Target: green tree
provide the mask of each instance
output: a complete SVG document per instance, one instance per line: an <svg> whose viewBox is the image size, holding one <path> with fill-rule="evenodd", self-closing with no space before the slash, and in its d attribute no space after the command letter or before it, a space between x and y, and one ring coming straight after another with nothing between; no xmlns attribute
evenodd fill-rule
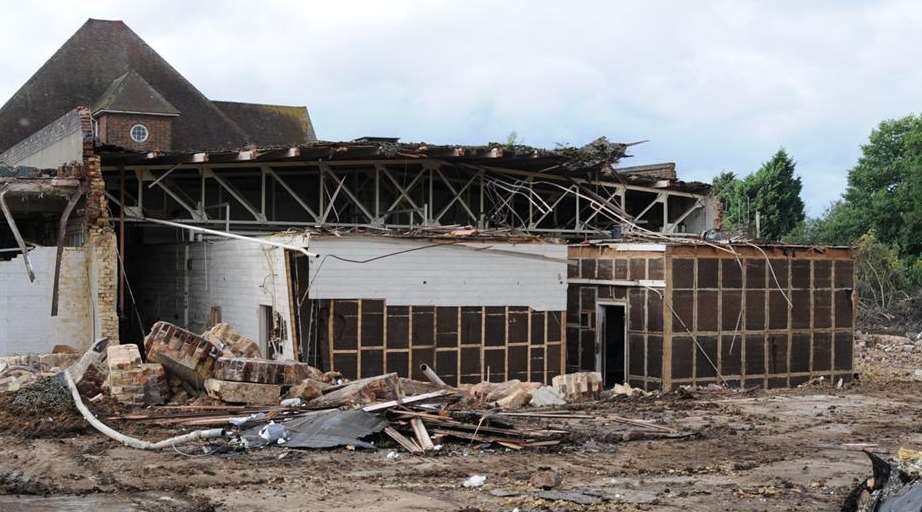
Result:
<svg viewBox="0 0 922 512"><path fill-rule="evenodd" d="M748 176L743 183L744 194L750 199L751 219L754 223L755 212L759 212L760 222L760 237L764 239L779 240L805 221L804 204L800 196L802 188L801 178L795 175L796 164L782 147L754 173Z"/></svg>

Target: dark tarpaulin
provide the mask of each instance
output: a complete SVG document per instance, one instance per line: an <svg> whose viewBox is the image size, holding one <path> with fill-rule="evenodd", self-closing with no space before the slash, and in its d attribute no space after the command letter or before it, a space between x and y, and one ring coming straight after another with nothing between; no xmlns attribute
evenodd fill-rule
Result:
<svg viewBox="0 0 922 512"><path fill-rule="evenodd" d="M365 448L375 448L371 444L360 439L381 431L389 424L382 415L365 412L360 409L344 410L333 409L309 414L279 423L289 431L289 439L282 445L291 448L328 448L346 445ZM268 443L258 435L262 425L247 430L242 434L250 447L265 447Z"/></svg>

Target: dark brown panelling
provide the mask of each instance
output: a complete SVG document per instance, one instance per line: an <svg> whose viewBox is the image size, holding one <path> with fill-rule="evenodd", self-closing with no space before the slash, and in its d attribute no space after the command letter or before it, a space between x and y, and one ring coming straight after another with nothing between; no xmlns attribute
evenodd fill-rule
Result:
<svg viewBox="0 0 922 512"><path fill-rule="evenodd" d="M747 375L760 375L765 373L765 340L763 335L747 334L745 337L745 370Z"/></svg>
<svg viewBox="0 0 922 512"><path fill-rule="evenodd" d="M384 301L376 300L362 300L361 331L361 347L380 347L384 345Z"/></svg>
<svg viewBox="0 0 922 512"><path fill-rule="evenodd" d="M531 315L531 344L544 344L545 338L545 312L537 311L533 311Z"/></svg>
<svg viewBox="0 0 922 512"><path fill-rule="evenodd" d="M716 378L716 371L715 367L718 363L718 345L716 336L699 336L697 339L696 351L697 349L695 376L700 379L705 379Z"/></svg>
<svg viewBox="0 0 922 512"><path fill-rule="evenodd" d="M434 345L435 313L435 308L432 306L413 306L412 311L412 323L411 342L412 346L430 346Z"/></svg>
<svg viewBox="0 0 922 512"><path fill-rule="evenodd" d="M320 369L326 371L331 369L329 332L330 318L330 313L331 301L327 300L320 300L317 328L317 338L318 348L320 355Z"/></svg>
<svg viewBox="0 0 922 512"><path fill-rule="evenodd" d="M387 316L387 325L386 329L387 333L387 345L388 349L397 348L407 348L409 345L409 307L405 306L386 306Z"/></svg>
<svg viewBox="0 0 922 512"><path fill-rule="evenodd" d="M838 328L851 328L853 323L852 298L852 290L850 289L835 290L835 326Z"/></svg>
<svg viewBox="0 0 922 512"><path fill-rule="evenodd" d="M828 260L815 260L813 263L813 288L818 289L831 288L831 268L832 262Z"/></svg>
<svg viewBox="0 0 922 512"><path fill-rule="evenodd" d="M648 260L648 279L653 280L664 280L664 262L663 258L652 258Z"/></svg>
<svg viewBox="0 0 922 512"><path fill-rule="evenodd" d="M612 298L615 299L622 299L622 300L627 298L627 287L612 287Z"/></svg>
<svg viewBox="0 0 922 512"><path fill-rule="evenodd" d="M742 295L742 291L723 291L721 294L721 318L721 330L728 331L741 330L743 327L743 321L740 315L741 309Z"/></svg>
<svg viewBox="0 0 922 512"><path fill-rule="evenodd" d="M811 264L809 260L794 260L791 264L791 288L810 288L811 284L811 272L810 270Z"/></svg>
<svg viewBox="0 0 922 512"><path fill-rule="evenodd" d="M742 271L739 262L734 259L722 259L720 263L721 269L721 287L725 289L737 289L742 288Z"/></svg>
<svg viewBox="0 0 922 512"><path fill-rule="evenodd" d="M456 307L438 307L436 310L436 342L438 347L457 347L459 343L458 326L458 321L459 309Z"/></svg>
<svg viewBox="0 0 922 512"><path fill-rule="evenodd" d="M768 354L769 352L768 369L769 373L777 374L782 373L788 373L788 367L787 357L788 347L788 336L785 334L772 334L768 336Z"/></svg>
<svg viewBox="0 0 922 512"><path fill-rule="evenodd" d="M828 290L815 290L813 293L813 324L814 328L828 328L832 326L831 292Z"/></svg>
<svg viewBox="0 0 922 512"><path fill-rule="evenodd" d="M645 373L645 364L646 360L644 335L640 334L630 334L628 338L628 350L629 366L628 370L630 375L636 375L643 376ZM614 369L606 369L611 372Z"/></svg>
<svg viewBox="0 0 922 512"><path fill-rule="evenodd" d="M765 300L766 295L765 291L759 290L760 291L747 290L746 295L746 299L745 330L760 330L765 328Z"/></svg>
<svg viewBox="0 0 922 512"><path fill-rule="evenodd" d="M672 306L674 313L673 331L683 333L689 330L694 330L694 291L690 290L676 290L672 292Z"/></svg>
<svg viewBox="0 0 922 512"><path fill-rule="evenodd" d="M581 287L580 295L581 305L581 311L586 312L595 312L596 298L596 287L589 286Z"/></svg>
<svg viewBox="0 0 922 512"><path fill-rule="evenodd" d="M791 312L791 329L806 329L810 328L811 315L810 310L811 306L809 290L792 290L790 295L793 305Z"/></svg>
<svg viewBox="0 0 922 512"><path fill-rule="evenodd" d="M720 366L722 375L737 375L741 374L742 348L743 339L741 335L723 335L721 338L721 361Z"/></svg>
<svg viewBox="0 0 922 512"><path fill-rule="evenodd" d="M560 370L561 364L561 348L560 344L547 344L546 361L547 371L546 382L550 382L553 377L561 374Z"/></svg>
<svg viewBox="0 0 922 512"><path fill-rule="evenodd" d="M694 287L694 259L683 259L677 258L672 260L672 273L673 289L690 289Z"/></svg>
<svg viewBox="0 0 922 512"><path fill-rule="evenodd" d="M853 341L851 332L847 331L839 331L835 333L834 370L848 370L852 369L852 359Z"/></svg>
<svg viewBox="0 0 922 512"><path fill-rule="evenodd" d="M484 344L488 346L501 346L505 344L506 339L505 326L506 328L505 308L501 307L486 307L485 310L486 315L485 320L485 337Z"/></svg>
<svg viewBox="0 0 922 512"><path fill-rule="evenodd" d="M769 329L787 329L788 323L788 303L784 293L778 290L769 290Z"/></svg>
<svg viewBox="0 0 922 512"><path fill-rule="evenodd" d="M609 280L613 279L613 264L612 260L607 259L603 259L597 261L597 278L601 280Z"/></svg>
<svg viewBox="0 0 922 512"><path fill-rule="evenodd" d="M697 331L718 331L718 293L715 289L714 291L697 291ZM689 324L688 328L693 328Z"/></svg>
<svg viewBox="0 0 922 512"><path fill-rule="evenodd" d="M789 380L789 386L794 387L798 386L807 382L811 378L808 376L791 376Z"/></svg>
<svg viewBox="0 0 922 512"><path fill-rule="evenodd" d="M580 277L584 279L596 279L596 260L589 258L585 258L581 260L581 264Z"/></svg>
<svg viewBox="0 0 922 512"><path fill-rule="evenodd" d="M384 373L384 350L361 350L361 376L369 376L380 375Z"/></svg>
<svg viewBox="0 0 922 512"><path fill-rule="evenodd" d="M461 354L460 363L460 369L461 375L459 380L463 383L478 383L482 381L481 368L481 351L480 347L462 347L460 350Z"/></svg>
<svg viewBox="0 0 922 512"><path fill-rule="evenodd" d="M412 363L413 367L411 373L412 379L424 381L427 380L425 376L419 368L422 363L432 367L436 367L435 356L435 352L434 348L413 348L412 350Z"/></svg>
<svg viewBox="0 0 922 512"><path fill-rule="evenodd" d="M386 371L389 373L396 373L402 376L406 376L410 375L409 362L409 352L403 352L387 351L385 356L386 362Z"/></svg>
<svg viewBox="0 0 922 512"><path fill-rule="evenodd" d="M827 333L814 333L813 340L813 361L812 372L820 372L829 371L831 364L831 336Z"/></svg>
<svg viewBox="0 0 922 512"><path fill-rule="evenodd" d="M790 360L790 369L792 373L810 372L811 345L811 336L808 334L795 334L791 337Z"/></svg>
<svg viewBox="0 0 922 512"><path fill-rule="evenodd" d="M595 329L582 329L580 336L580 354L579 358L580 364L580 369L584 371L591 371L596 370L595 361L596 350Z"/></svg>
<svg viewBox="0 0 922 512"><path fill-rule="evenodd" d="M788 386L788 380L786 376L782 377L776 377L768 379L768 388L777 388L784 387Z"/></svg>
<svg viewBox="0 0 922 512"><path fill-rule="evenodd" d="M492 382L502 382L506 380L506 349L484 349L484 372L485 380Z"/></svg>
<svg viewBox="0 0 922 512"><path fill-rule="evenodd" d="M766 288L766 267L765 260L759 259L745 259L746 273L746 282L747 288L754 289Z"/></svg>
<svg viewBox="0 0 922 512"><path fill-rule="evenodd" d="M529 341L529 328L528 324L529 320L529 308L515 307L508 308L507 323L507 343L523 343Z"/></svg>
<svg viewBox="0 0 922 512"><path fill-rule="evenodd" d="M578 323L580 310L579 305L580 289L580 285L569 284L567 290L567 321L570 323Z"/></svg>
<svg viewBox="0 0 922 512"><path fill-rule="evenodd" d="M567 327L566 356L567 373L579 371L580 335L580 331L578 327ZM549 370L552 366L548 366Z"/></svg>
<svg viewBox="0 0 922 512"><path fill-rule="evenodd" d="M335 350L355 350L358 346L358 306L357 301L348 301L334 300L333 319L333 345Z"/></svg>
<svg viewBox="0 0 922 512"><path fill-rule="evenodd" d="M626 259L615 259L614 262L614 276L613 276L615 280L628 280L628 264Z"/></svg>
<svg viewBox="0 0 922 512"><path fill-rule="evenodd" d="M462 307L461 340L461 344L482 344L482 309L479 307Z"/></svg>
<svg viewBox="0 0 922 512"><path fill-rule="evenodd" d="M547 333L546 337L548 342L557 342L562 341L561 338L562 333L561 322L562 315L560 311L547 311ZM535 312L540 318L541 312Z"/></svg>
<svg viewBox="0 0 922 512"><path fill-rule="evenodd" d="M508 360L508 370L509 372L508 379L517 379L523 381L529 380L528 370L529 354L527 345L507 346Z"/></svg>
<svg viewBox="0 0 922 512"><path fill-rule="evenodd" d="M545 382L544 369L544 361L545 349L542 347L532 347L530 353L530 363L531 369L530 376L530 380L534 382Z"/></svg>
<svg viewBox="0 0 922 512"><path fill-rule="evenodd" d="M663 300L659 293L651 290L647 295L647 331L652 332L662 332L663 328L663 315L664 313Z"/></svg>
<svg viewBox="0 0 922 512"><path fill-rule="evenodd" d="M629 292L629 324L628 329L634 331L640 331L644 330L644 303L645 291L641 289L631 288Z"/></svg>
<svg viewBox="0 0 922 512"><path fill-rule="evenodd" d="M778 259L770 259L770 265L768 288L778 288L787 289L789 285L789 275L788 271L789 267L788 260ZM770 272L774 270L774 274Z"/></svg>
<svg viewBox="0 0 922 512"><path fill-rule="evenodd" d="M350 353L333 353L333 364L336 370L342 374L344 378L352 380L357 378L358 367L357 354L354 352Z"/></svg>
<svg viewBox="0 0 922 512"><path fill-rule="evenodd" d="M567 270L568 278L579 278L580 264L579 259L568 259L567 266Z"/></svg>
<svg viewBox="0 0 922 512"><path fill-rule="evenodd" d="M459 367L458 361L459 357L459 350L440 350L436 352L436 362L435 369L438 374L448 385L454 386L458 385Z"/></svg>
<svg viewBox="0 0 922 512"><path fill-rule="evenodd" d="M685 336L673 336L672 343L672 357L671 359L673 378L677 379L690 378L692 377L694 347L692 338Z"/></svg>
<svg viewBox="0 0 922 512"><path fill-rule="evenodd" d="M697 288L718 288L719 266L719 261L714 258L698 258L698 283Z"/></svg>
<svg viewBox="0 0 922 512"><path fill-rule="evenodd" d="M835 288L853 288L853 264L851 261L843 260L837 260L835 263Z"/></svg>
<svg viewBox="0 0 922 512"><path fill-rule="evenodd" d="M649 335L647 339L647 375L650 377L661 378L662 374L663 352L663 340L662 336Z"/></svg>
<svg viewBox="0 0 922 512"><path fill-rule="evenodd" d="M597 299L601 301L602 300L607 300L613 298L613 286L600 285L596 287L597 291Z"/></svg>
<svg viewBox="0 0 922 512"><path fill-rule="evenodd" d="M647 279L646 266L646 259L642 258L633 258L629 260L629 279L634 281Z"/></svg>

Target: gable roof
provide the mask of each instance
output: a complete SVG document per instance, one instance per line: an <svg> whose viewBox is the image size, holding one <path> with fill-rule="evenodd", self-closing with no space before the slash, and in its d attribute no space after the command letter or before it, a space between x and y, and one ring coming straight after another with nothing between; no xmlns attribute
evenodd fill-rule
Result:
<svg viewBox="0 0 922 512"><path fill-rule="evenodd" d="M212 102L228 117L236 123L247 135L249 143L256 146L296 145L298 143L309 143L317 140L306 107L247 103L223 101Z"/></svg>
<svg viewBox="0 0 922 512"><path fill-rule="evenodd" d="M117 79L133 71L169 105L181 114L172 121L172 142L174 150L204 150L237 149L250 144L249 126L238 124L206 97L149 46L123 22L89 19L0 109L0 153L77 106L93 106L100 102ZM288 144L306 143L308 139L284 141ZM123 85L132 88L141 84L133 80ZM264 133L254 128L254 134Z"/></svg>
<svg viewBox="0 0 922 512"><path fill-rule="evenodd" d="M181 113L135 71L130 70L113 81L92 109L94 115L100 112L123 112L168 115L177 115Z"/></svg>

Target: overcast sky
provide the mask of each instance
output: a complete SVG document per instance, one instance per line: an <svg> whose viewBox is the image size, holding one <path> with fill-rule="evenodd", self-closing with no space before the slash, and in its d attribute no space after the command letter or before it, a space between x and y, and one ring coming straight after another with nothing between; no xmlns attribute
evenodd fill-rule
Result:
<svg viewBox="0 0 922 512"><path fill-rule="evenodd" d="M580 145L602 135L618 141L650 141L633 149L630 164L675 161L683 179L708 181L723 169L748 175L782 145L796 158L809 214L817 215L844 190L847 174L872 128L881 120L918 112L922 97L922 2L864 2L840 0L825 2L566 2L557 1L279 2L122 2L34 2L7 5L0 20L0 48L4 49L0 102L4 101L89 17L123 20L211 99L308 105L319 138L344 141L364 135L398 136L405 141L470 144L504 141L513 130L525 144L550 147L560 143Z"/></svg>

